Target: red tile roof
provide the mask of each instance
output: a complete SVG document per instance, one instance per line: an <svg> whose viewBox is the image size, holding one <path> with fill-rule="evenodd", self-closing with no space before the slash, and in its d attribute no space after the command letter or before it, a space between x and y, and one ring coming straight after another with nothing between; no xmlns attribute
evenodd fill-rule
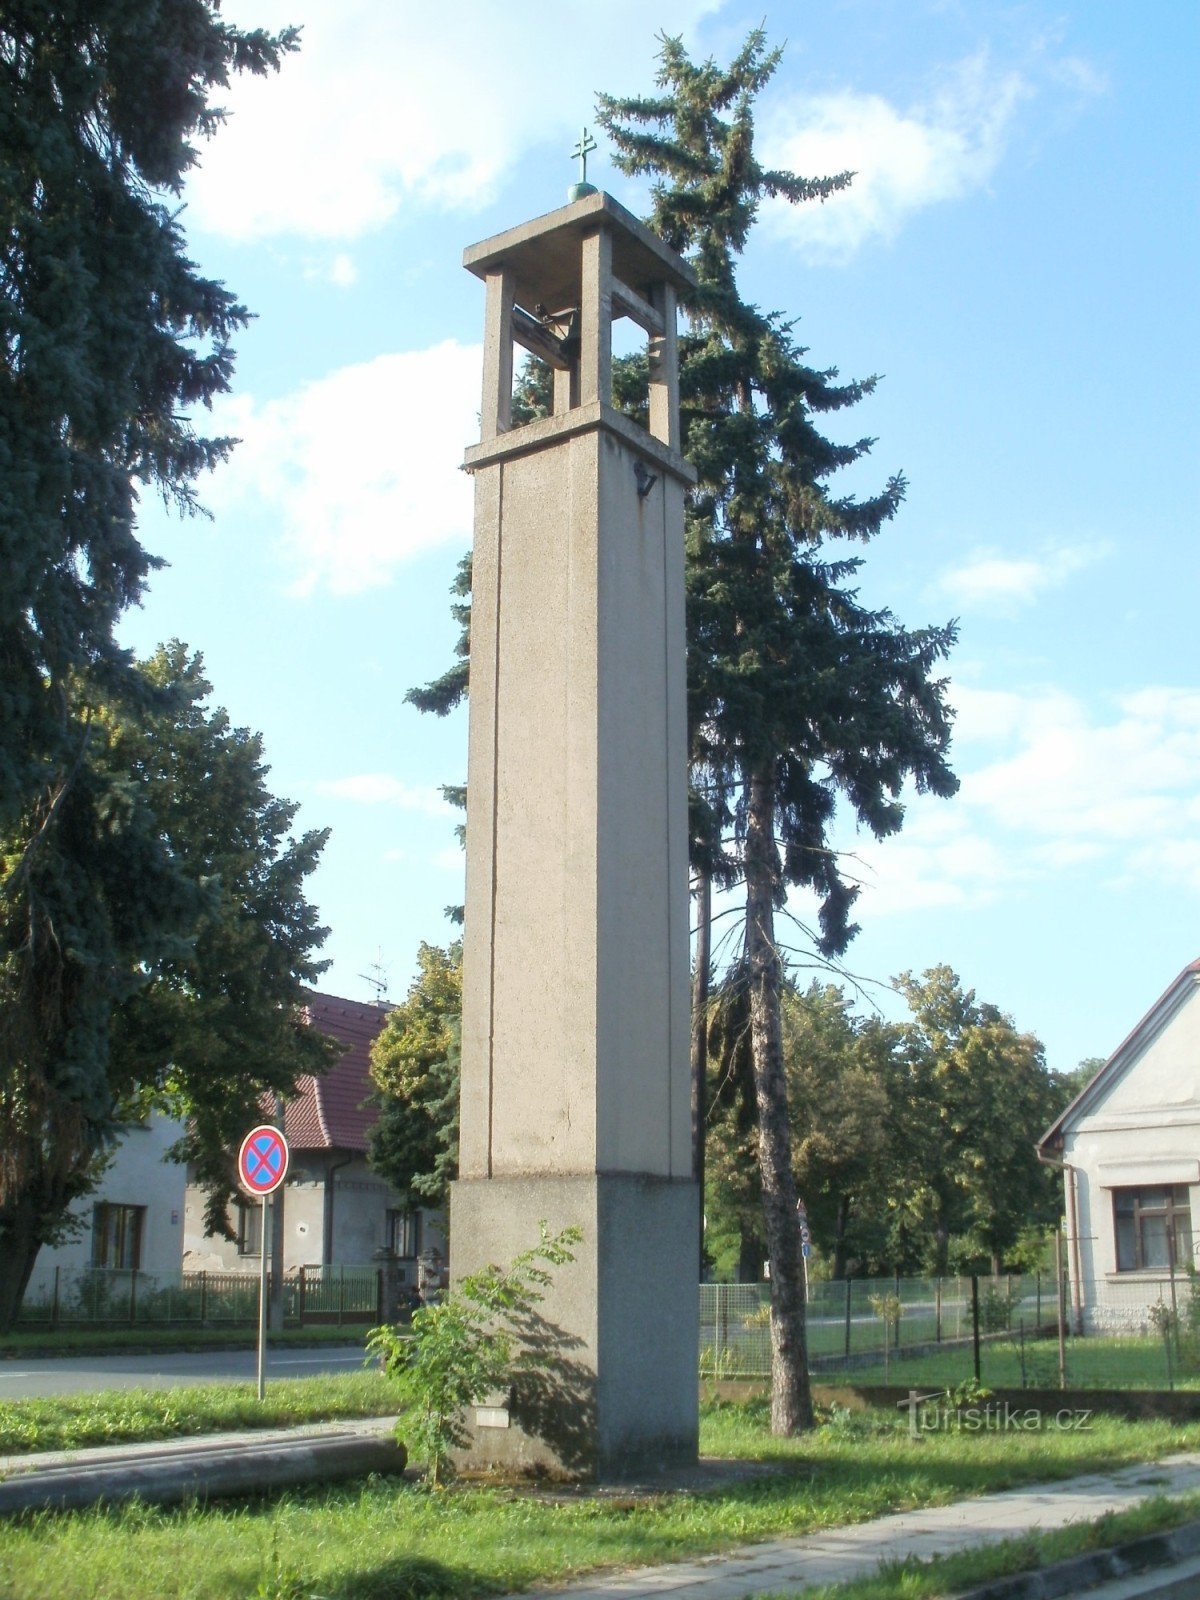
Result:
<svg viewBox="0 0 1200 1600"><path fill-rule="evenodd" d="M379 1113L368 1101L374 1087L369 1075L369 1047L381 1030L392 1007L350 1000L310 991L306 1011L309 1023L349 1047L327 1073L320 1077L304 1076L298 1080L296 1096L285 1104L284 1130L290 1147L295 1151L326 1149L366 1152L368 1135Z"/></svg>

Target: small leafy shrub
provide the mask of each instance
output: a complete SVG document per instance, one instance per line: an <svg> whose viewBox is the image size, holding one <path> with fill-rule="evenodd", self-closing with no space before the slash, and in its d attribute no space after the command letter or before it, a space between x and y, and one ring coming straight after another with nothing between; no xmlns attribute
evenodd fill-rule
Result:
<svg viewBox="0 0 1200 1600"><path fill-rule="evenodd" d="M994 1397L994 1392L972 1376L947 1391L947 1398L952 1408L956 1410L966 1409L985 1404Z"/></svg>
<svg viewBox="0 0 1200 1600"><path fill-rule="evenodd" d="M1165 1340L1171 1336L1177 1331L1178 1323L1177 1313L1161 1299L1149 1308L1148 1317L1149 1322L1157 1334Z"/></svg>
<svg viewBox="0 0 1200 1600"><path fill-rule="evenodd" d="M989 1333L1002 1332L1011 1328L1014 1310L1022 1298L1018 1288L1002 1286L998 1280L992 1280L988 1285L980 1303L980 1318L983 1331Z"/></svg>
<svg viewBox="0 0 1200 1600"><path fill-rule="evenodd" d="M884 1360L884 1382L888 1381L889 1372L890 1352L894 1337L898 1345L898 1330L903 1307L899 1296L894 1293L882 1293L870 1296L869 1303L876 1316L881 1320L884 1326L883 1356Z"/></svg>
<svg viewBox="0 0 1200 1600"><path fill-rule="evenodd" d="M428 1462L428 1484L441 1488L449 1471L451 1451L468 1443L463 1418L468 1407L482 1402L489 1393L508 1384L516 1373L538 1370L537 1357L521 1347L517 1326L540 1302L551 1279L550 1269L570 1262L582 1233L570 1227L551 1237L543 1223L539 1245L518 1255L505 1271L493 1265L462 1279L440 1302L414 1311L410 1326L381 1325L367 1337L367 1350L381 1358L386 1373L396 1381L406 1413L402 1423Z"/></svg>

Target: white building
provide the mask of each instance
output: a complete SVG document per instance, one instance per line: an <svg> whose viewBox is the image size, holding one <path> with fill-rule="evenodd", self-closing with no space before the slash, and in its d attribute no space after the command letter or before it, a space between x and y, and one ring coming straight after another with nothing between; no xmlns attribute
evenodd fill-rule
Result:
<svg viewBox="0 0 1200 1600"><path fill-rule="evenodd" d="M1077 1325L1086 1331L1144 1325L1156 1300L1170 1301L1172 1274L1178 1279L1195 1263L1200 1231L1193 1231L1193 1216L1200 1222L1200 960L1185 968L1043 1137L1038 1148L1044 1158L1063 1163L1071 1292Z"/></svg>
<svg viewBox="0 0 1200 1600"><path fill-rule="evenodd" d="M325 1075L300 1077L294 1097L285 1104L284 1128L290 1151L288 1179L273 1201L273 1209L283 1202L283 1272L325 1265L368 1265L382 1247L390 1247L401 1260L404 1280L416 1284L418 1258L424 1255L445 1260L445 1242L438 1215L405 1208L402 1198L366 1163L370 1132L379 1113L371 1098L376 1090L369 1072L371 1044L382 1028L389 1008L311 991L305 1006L308 1023L341 1042L345 1051ZM190 1182L186 1190L183 1271L258 1271L261 1263L261 1203L237 1201L229 1213L232 1241L204 1232L205 1191Z"/></svg>
<svg viewBox="0 0 1200 1600"><path fill-rule="evenodd" d="M76 1292L81 1276L92 1268L128 1269L177 1278L180 1266L185 1208L185 1167L166 1159L167 1150L183 1135L183 1125L176 1120L153 1112L146 1122L129 1128L94 1191L72 1208L72 1218L78 1225L76 1236L57 1246L41 1248L26 1294L26 1304L52 1301L57 1268L60 1294L68 1297Z"/></svg>
<svg viewBox="0 0 1200 1600"><path fill-rule="evenodd" d="M310 991L305 1008L309 1023L338 1039L347 1049L322 1078L302 1077L285 1108L285 1129L290 1149L289 1174L282 1192L284 1272L291 1273L302 1267L369 1265L382 1246L390 1247L400 1259L400 1281L414 1286L441 1282L447 1251L441 1214L406 1208L402 1199L366 1162L369 1134L377 1115L369 1071L369 1048L386 1020L387 1008ZM204 1232L205 1191L189 1182L186 1166L166 1157L185 1130L180 1122L156 1113L124 1135L96 1189L73 1208L77 1234L61 1245L40 1250L24 1304L48 1310L57 1299L65 1313L107 1297L109 1313L131 1295L151 1293L155 1284L129 1285L131 1272L149 1275L163 1285L178 1284L181 1272L231 1271L257 1275L261 1264L261 1204L236 1201L228 1216L236 1238L228 1240Z"/></svg>

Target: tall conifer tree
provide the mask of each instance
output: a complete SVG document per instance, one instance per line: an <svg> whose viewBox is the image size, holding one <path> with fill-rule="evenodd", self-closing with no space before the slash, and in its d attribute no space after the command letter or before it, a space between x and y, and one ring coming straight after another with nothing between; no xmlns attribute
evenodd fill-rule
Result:
<svg viewBox="0 0 1200 1600"><path fill-rule="evenodd" d="M858 561L829 551L829 542L868 541L896 513L905 489L896 475L871 499L838 496L829 488L832 474L862 459L872 441L841 445L824 438L813 419L847 408L871 392L875 380L837 384L837 373L811 368L784 317L746 302L737 285L737 264L763 199L819 203L845 186L851 174L813 180L762 167L754 152L754 102L780 61L757 29L728 68L692 63L678 38L663 38L656 98L600 99L599 119L614 143L619 168L654 179L651 226L695 267L699 286L687 299L681 375L685 452L701 476L688 511L688 685L697 825L693 856L701 871L746 894L742 970L747 990L765 1229L771 1265L772 1427L785 1434L812 1424L801 1267L781 1026L784 961L775 925L789 886L809 888L818 897L821 952L841 952L856 930L850 918L857 890L843 876L828 837L839 796L878 838L901 827L903 783L946 796L957 787L947 762L950 715L934 670L954 639L952 627L906 630L888 612L867 610L850 586Z"/></svg>
<svg viewBox="0 0 1200 1600"><path fill-rule="evenodd" d="M124 609L138 601L157 561L137 537L138 494L153 489L184 510L194 509L196 476L226 455L232 440L207 437L191 417L230 386L232 337L249 315L229 289L202 275L186 255L178 199L197 146L222 119L211 99L235 72L274 70L297 34L241 30L222 20L218 0L6 0L0 11L0 744L0 1323L15 1310L37 1247L90 1180L90 1161L112 1133L120 1090L114 1079L114 1011L149 974L182 954L204 911L199 884L180 871L169 829L153 810L143 775L111 767L113 720L170 719L180 700L136 665L113 632ZM290 1000L314 942L302 911L272 952L286 968L273 999Z"/></svg>

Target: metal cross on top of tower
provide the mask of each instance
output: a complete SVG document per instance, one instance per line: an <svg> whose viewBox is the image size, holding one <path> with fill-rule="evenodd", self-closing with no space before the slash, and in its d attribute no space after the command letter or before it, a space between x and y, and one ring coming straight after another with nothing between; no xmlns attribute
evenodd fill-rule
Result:
<svg viewBox="0 0 1200 1600"><path fill-rule="evenodd" d="M580 179L568 189L568 200L572 202L597 192L596 187L587 181L587 156L599 147L585 125L581 131L581 136L570 152L571 158L580 160Z"/></svg>

